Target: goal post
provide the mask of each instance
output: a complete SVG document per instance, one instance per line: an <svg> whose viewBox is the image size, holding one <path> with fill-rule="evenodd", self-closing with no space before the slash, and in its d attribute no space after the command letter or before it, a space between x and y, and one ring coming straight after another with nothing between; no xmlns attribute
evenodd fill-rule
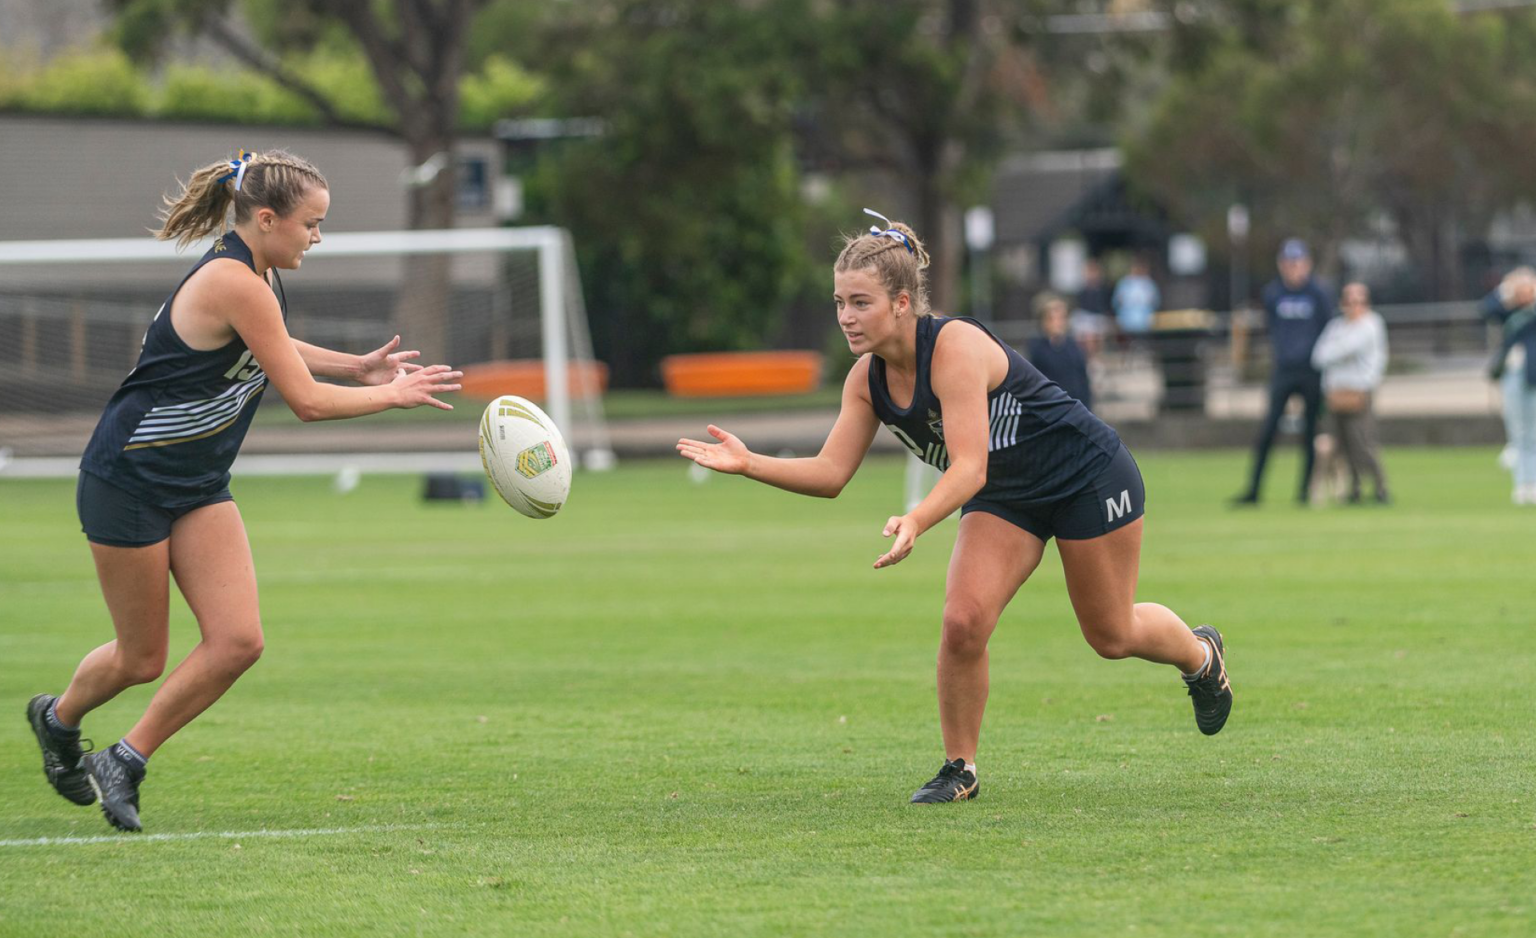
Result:
<svg viewBox="0 0 1536 938"><path fill-rule="evenodd" d="M565 435L579 463L590 468L609 468L614 458L599 387L594 386L593 350L572 241L566 229L541 227L328 233L306 258L301 272L284 272L290 330L297 339L359 353L381 345L396 330L398 301L412 270L411 258L434 255L446 259L445 288L427 313L443 324L444 358L455 365L510 358L541 361L545 408ZM164 298L206 248L206 243L178 251L174 244L147 238L0 242L0 422L98 411L131 366L143 333ZM408 348L413 336L401 335Z"/></svg>

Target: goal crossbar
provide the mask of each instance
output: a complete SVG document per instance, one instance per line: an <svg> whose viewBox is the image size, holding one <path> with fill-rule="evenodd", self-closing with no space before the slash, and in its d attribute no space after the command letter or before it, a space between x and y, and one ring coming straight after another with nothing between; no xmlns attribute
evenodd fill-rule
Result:
<svg viewBox="0 0 1536 938"><path fill-rule="evenodd" d="M568 231L555 226L533 226L517 228L499 228L330 233L322 239L324 257L368 257L532 250L537 252L540 284L541 349L545 373L546 403L554 423L568 434L572 425L572 402L568 384L571 347L567 329L575 329L576 353L590 357L591 348L577 283L568 283L566 273L574 269L575 255ZM182 250L172 241L144 238L0 241L0 267L9 266L77 263L83 258L126 262L191 260L207 248L200 245ZM594 420L598 435L591 452L595 466L612 462L612 452L601 416Z"/></svg>

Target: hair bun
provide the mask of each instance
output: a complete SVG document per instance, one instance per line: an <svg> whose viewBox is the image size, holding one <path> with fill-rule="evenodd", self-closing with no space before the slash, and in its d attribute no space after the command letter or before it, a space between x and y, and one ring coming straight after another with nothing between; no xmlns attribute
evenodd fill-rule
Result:
<svg viewBox="0 0 1536 938"><path fill-rule="evenodd" d="M912 248L917 260L918 270L924 270L930 266L931 260L926 248L910 226L903 222L893 221L890 228L900 233L905 237Z"/></svg>

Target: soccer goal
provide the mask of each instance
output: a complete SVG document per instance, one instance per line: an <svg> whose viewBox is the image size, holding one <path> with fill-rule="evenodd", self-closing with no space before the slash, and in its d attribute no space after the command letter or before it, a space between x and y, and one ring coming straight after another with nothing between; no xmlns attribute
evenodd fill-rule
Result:
<svg viewBox="0 0 1536 938"><path fill-rule="evenodd" d="M297 271L280 272L288 304L290 333L303 341L351 352L367 352L400 332L405 348L422 348L424 363L440 361L461 366L520 364L509 370L544 380L499 389L494 379L479 386L487 393L517 393L540 398L582 466L606 469L614 461L574 252L568 231L552 227L327 233ZM10 446L18 456L77 457L105 401L136 361L143 333L164 299L207 246L177 250L170 242L138 239L0 242L0 447ZM474 424L422 409L420 419L345 421L299 428L264 409L245 447L271 467L274 456L318 453L371 455L412 454L401 466L422 466L424 455L474 451ZM463 398L456 406L477 416L481 401ZM296 472L315 461L293 459Z"/></svg>

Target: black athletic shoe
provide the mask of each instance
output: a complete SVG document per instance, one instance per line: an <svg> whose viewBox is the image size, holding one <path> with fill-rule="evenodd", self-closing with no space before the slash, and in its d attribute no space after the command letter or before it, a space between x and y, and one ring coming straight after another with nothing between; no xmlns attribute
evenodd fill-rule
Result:
<svg viewBox="0 0 1536 938"><path fill-rule="evenodd" d="M72 736L61 736L51 731L46 722L46 714L56 698L47 694L40 694L31 699L27 707L27 717L42 752L45 775L54 789L63 797L78 805L91 805L96 799L86 775L82 762L84 753L89 751L90 741L81 739L77 732Z"/></svg>
<svg viewBox="0 0 1536 938"><path fill-rule="evenodd" d="M1229 499L1228 505L1235 508L1256 507L1259 503L1259 498L1257 494L1251 493L1244 493Z"/></svg>
<svg viewBox="0 0 1536 938"><path fill-rule="evenodd" d="M1214 735L1223 728L1231 709L1233 696L1229 683L1224 661L1224 646L1220 633L1211 625L1202 625L1192 629L1193 633L1211 646L1212 656L1210 664L1201 676L1186 680L1189 694L1192 699L1197 725L1204 735Z"/></svg>
<svg viewBox="0 0 1536 938"><path fill-rule="evenodd" d="M936 803L965 800L973 800L979 796L979 782L975 774L966 770L963 758L945 763L935 777L916 792L911 799L913 804Z"/></svg>
<svg viewBox="0 0 1536 938"><path fill-rule="evenodd" d="M102 813L111 825L125 831L140 831L138 788L144 777L144 771L131 768L116 756L110 748L102 752L92 753L85 758L84 766L91 785L100 799Z"/></svg>

